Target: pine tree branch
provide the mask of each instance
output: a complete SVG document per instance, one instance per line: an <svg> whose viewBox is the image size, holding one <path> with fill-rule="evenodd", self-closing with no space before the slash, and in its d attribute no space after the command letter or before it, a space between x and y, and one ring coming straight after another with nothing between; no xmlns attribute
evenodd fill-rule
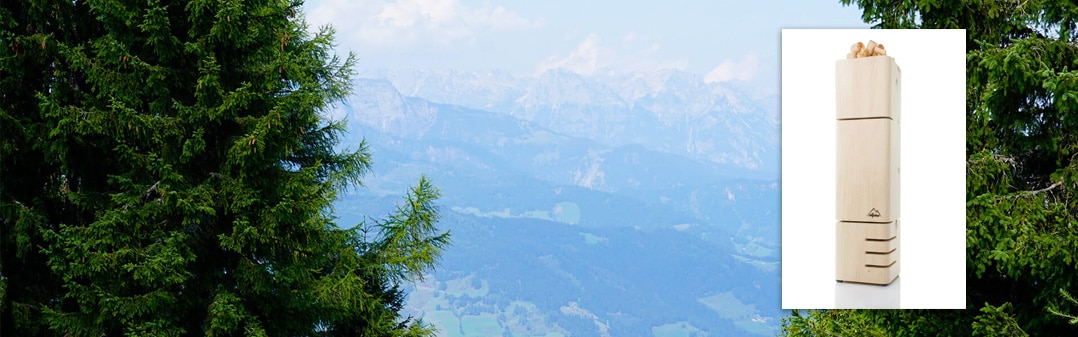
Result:
<svg viewBox="0 0 1078 337"><path fill-rule="evenodd" d="M1007 164L1013 167L1016 165L1016 160L1012 157L1005 156L998 154L990 154L991 158L996 160ZM976 158L978 159L967 158L967 164L972 163L978 163L986 161L986 158Z"/></svg>
<svg viewBox="0 0 1078 337"><path fill-rule="evenodd" d="M1065 313L1058 309L1050 306L1047 310L1052 314L1058 316L1068 319L1068 323L1072 325L1078 324L1078 316L1073 315ZM1060 287L1059 291L1060 293L1066 301L1076 304L1078 304L1078 300L1077 300L1066 291Z"/></svg>
<svg viewBox="0 0 1078 337"><path fill-rule="evenodd" d="M998 201L1008 199L1012 199L1016 203L1020 197L1030 197L1053 190L1057 188L1062 185L1062 181L1058 181L1048 187L1036 190L1020 191L1013 194L1005 195L999 195L994 198ZM1012 209L1016 205L1012 204Z"/></svg>
<svg viewBox="0 0 1078 337"><path fill-rule="evenodd" d="M1030 191L1026 192L1030 195L1034 195L1052 190L1062 185L1062 181L1055 183L1048 187L1042 189Z"/></svg>
<svg viewBox="0 0 1078 337"><path fill-rule="evenodd" d="M159 180L156 182L145 191L142 196L144 201L148 201L150 200L152 195L157 193L158 187L161 181Z"/></svg>
<svg viewBox="0 0 1078 337"><path fill-rule="evenodd" d="M826 330L819 328L811 318L806 318L805 321L806 325L812 330L810 331L826 334L827 336L834 337L843 337L840 335L838 335Z"/></svg>

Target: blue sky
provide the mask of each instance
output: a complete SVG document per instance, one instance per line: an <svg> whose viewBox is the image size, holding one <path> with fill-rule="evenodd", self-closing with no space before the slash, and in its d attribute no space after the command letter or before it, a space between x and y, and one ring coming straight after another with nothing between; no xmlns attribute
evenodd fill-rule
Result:
<svg viewBox="0 0 1078 337"><path fill-rule="evenodd" d="M359 68L411 68L477 70L501 69L519 76L535 75L552 68L562 68L581 73L652 71L667 68L675 68L699 74L709 81L741 80L778 92L780 28L866 28L856 7L844 7L836 0L768 1L555 1L389 0L313 0L304 5L311 27L330 24L337 29L338 49L355 51L360 59Z"/></svg>

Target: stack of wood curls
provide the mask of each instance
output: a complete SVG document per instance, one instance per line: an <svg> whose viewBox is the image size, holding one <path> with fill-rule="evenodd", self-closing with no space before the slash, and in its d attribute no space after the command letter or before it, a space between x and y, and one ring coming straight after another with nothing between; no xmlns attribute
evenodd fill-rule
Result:
<svg viewBox="0 0 1078 337"><path fill-rule="evenodd" d="M867 46L861 42L857 42L851 46L851 52L847 54L847 59L859 58L877 56L886 56L886 51L883 44L878 44L874 41L870 40L867 45Z"/></svg>

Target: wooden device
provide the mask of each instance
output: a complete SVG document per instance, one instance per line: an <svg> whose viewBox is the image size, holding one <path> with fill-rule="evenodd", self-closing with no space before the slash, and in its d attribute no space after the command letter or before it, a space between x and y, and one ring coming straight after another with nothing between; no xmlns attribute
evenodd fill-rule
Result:
<svg viewBox="0 0 1078 337"><path fill-rule="evenodd" d="M887 285L894 281L900 270L899 224L900 212L899 184L900 180L900 68L890 56L874 56L837 60L836 66L837 149L836 156L836 281Z"/></svg>

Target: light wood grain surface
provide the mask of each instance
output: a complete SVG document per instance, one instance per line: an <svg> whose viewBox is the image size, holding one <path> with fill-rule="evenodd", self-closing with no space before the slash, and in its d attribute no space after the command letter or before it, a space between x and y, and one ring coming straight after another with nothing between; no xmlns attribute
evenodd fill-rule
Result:
<svg viewBox="0 0 1078 337"><path fill-rule="evenodd" d="M836 281L887 285L894 281L900 270L900 245L899 232L900 204L900 142L901 108L900 103L901 72L893 58L886 56L875 56L836 61Z"/></svg>
<svg viewBox="0 0 1078 337"><path fill-rule="evenodd" d="M836 280L842 281L885 285L891 283L898 276L900 269L900 253L899 220L887 223L836 222Z"/></svg>

